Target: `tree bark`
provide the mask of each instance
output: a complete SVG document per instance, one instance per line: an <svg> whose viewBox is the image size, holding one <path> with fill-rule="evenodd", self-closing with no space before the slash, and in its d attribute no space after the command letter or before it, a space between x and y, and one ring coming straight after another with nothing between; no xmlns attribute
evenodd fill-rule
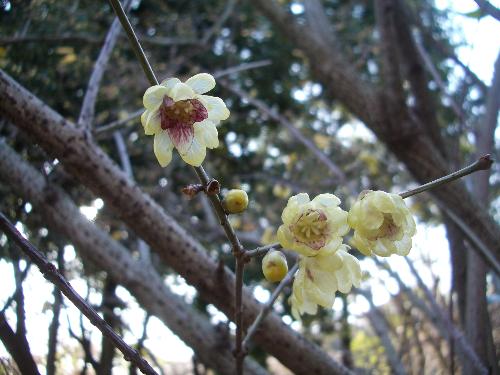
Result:
<svg viewBox="0 0 500 375"><path fill-rule="evenodd" d="M103 319L116 331L119 325L119 318L114 314L113 310L116 305L115 303L117 298L116 291L117 284L108 276L106 279L102 295L102 300L101 307L103 314ZM103 336L101 346L101 353L99 361L99 370L97 371L97 375L112 375L113 361L115 353L115 348L110 340Z"/></svg>
<svg viewBox="0 0 500 375"><path fill-rule="evenodd" d="M141 191L92 140L88 134L76 128L34 96L24 89L5 73L0 71L0 112L35 140L50 155L57 158L64 166L66 171L78 179L104 200L117 215L140 237L145 240L164 262L185 278L187 282L195 287L203 298L212 303L229 317L234 316L234 274L226 267L219 267L217 262L211 258L205 248L194 239L169 216L148 196ZM271 314L265 320L255 337L257 343L296 373L323 374L347 374L351 372L318 347L284 324L277 315ZM244 314L244 326L249 326L260 310L260 305L246 287L243 294Z"/></svg>
<svg viewBox="0 0 500 375"><path fill-rule="evenodd" d="M54 286L53 297L54 295L53 314L53 318L49 328L48 351L47 358L46 375L55 375L56 371L56 361L57 347L58 339L57 339L60 322L59 318L62 304L63 301L62 294L58 288ZM64 275L65 270L64 255L64 250L61 246L58 250L57 259L58 268L60 272Z"/></svg>
<svg viewBox="0 0 500 375"><path fill-rule="evenodd" d="M486 298L486 276L488 269L487 264L475 253L469 251L467 259L466 305L465 316L465 327L466 335L478 355L484 363L488 363L492 373L498 373L498 365L492 336L492 332ZM476 132L476 145L477 153L492 153L494 149L494 137L500 105L500 53L496 60L492 84L488 93L485 118ZM489 204L489 179L491 171L487 170L474 175L472 191L485 212ZM472 369L470 365L464 368L465 373L471 373Z"/></svg>
<svg viewBox="0 0 500 375"><path fill-rule="evenodd" d="M12 150L5 142L0 140L0 177L3 182L8 183L15 192L30 201L47 222L50 229L57 231L72 241L81 256L107 272L116 282L127 288L147 311L160 319L189 346L197 353L199 359L221 374L233 375L234 359L230 348L218 345L221 339L216 329L199 313L194 310L178 296L171 292L165 285L161 277L152 269L146 267L139 261L134 260L128 250L83 216L76 205L59 187L49 184L45 178ZM246 373L263 375L268 373L253 361L247 360Z"/></svg>
<svg viewBox="0 0 500 375"><path fill-rule="evenodd" d="M29 375L39 375L37 366L31 354L27 339L22 340L20 336L12 330L5 317L4 313L0 312L0 338L7 350L14 360L22 374Z"/></svg>

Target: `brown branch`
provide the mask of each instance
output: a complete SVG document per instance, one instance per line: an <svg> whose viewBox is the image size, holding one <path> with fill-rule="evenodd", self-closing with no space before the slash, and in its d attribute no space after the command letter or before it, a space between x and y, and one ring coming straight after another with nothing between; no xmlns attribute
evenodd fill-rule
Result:
<svg viewBox="0 0 500 375"><path fill-rule="evenodd" d="M242 343L242 349L246 352L250 341L256 332L262 322L271 311L274 303L284 288L291 283L299 267L299 262L297 261L287 274L275 289L271 295L269 299L264 305L256 318L252 324L249 328L247 333Z"/></svg>
<svg viewBox="0 0 500 375"><path fill-rule="evenodd" d="M0 212L0 227L9 239L18 245L21 250L37 265L44 276L58 287L61 291L90 321L95 326L107 337L111 340L116 347L122 352L126 360L134 362L143 373L149 375L158 375L144 359L139 356L137 352L125 343L109 326L98 314L94 309L83 300L61 274L54 265L47 260L44 255L19 233L13 224Z"/></svg>
<svg viewBox="0 0 500 375"><path fill-rule="evenodd" d="M381 67L381 74L383 78L384 91L387 95L387 99L392 102L388 109L391 116L406 116L406 111L401 112L400 108L405 108L405 96L401 79L400 64L397 46L398 44L396 27L395 22L396 12L394 0L374 0L374 4L376 23L379 34L380 53L382 62Z"/></svg>
<svg viewBox="0 0 500 375"><path fill-rule="evenodd" d="M102 138L103 134L113 131L117 130L122 127L126 125L132 121L138 119L144 111L143 107L140 109L133 112L124 119L116 120L107 124L94 128L93 131L97 138Z"/></svg>
<svg viewBox="0 0 500 375"><path fill-rule="evenodd" d="M448 175L442 177L433 181L427 183L417 188L398 194L404 199L423 192L437 187L451 182L461 178L478 171L485 170L489 170L493 162L490 153L482 156L476 161L472 164Z"/></svg>
<svg viewBox="0 0 500 375"><path fill-rule="evenodd" d="M77 126L85 128L90 128L94 118L95 110L95 105L100 85L106 68L112 52L116 44L121 29L119 21L116 17L111 25L94 66L85 94L79 116L77 122ZM133 2L130 0L126 0L125 8L128 9Z"/></svg>
<svg viewBox="0 0 500 375"><path fill-rule="evenodd" d="M226 81L221 81L221 85L251 104L264 114L268 116L277 122L282 126L286 128L295 139L309 150L331 173L334 176L338 179L338 183L342 185L348 185L348 182L344 173L339 167L332 162L330 158L309 139L301 133L302 132L285 117L280 114L275 110L266 105L263 101L252 97L247 93Z"/></svg>
<svg viewBox="0 0 500 375"><path fill-rule="evenodd" d="M483 374L487 374L489 373L488 369L484 365L484 364L470 345L466 338L453 324L450 318L446 313L441 306L439 306L434 296L422 279L411 261L405 256L405 260L420 289L423 291L426 298L432 309L439 317L443 321L451 335L455 343L460 346L461 350L466 351L467 356L471 359L470 364L466 362L465 366L473 371L476 370ZM472 367L467 367L469 365Z"/></svg>
<svg viewBox="0 0 500 375"><path fill-rule="evenodd" d="M370 306L370 310L367 314L370 322L374 330L379 337L384 349L384 353L386 354L392 373L399 375L406 375L407 373L401 361L389 336L389 328L386 320L381 311L374 304L371 292L367 290L358 290L356 291L363 296Z"/></svg>
<svg viewBox="0 0 500 375"><path fill-rule="evenodd" d="M497 20L500 21L500 9L499 9L485 0L474 0L477 4L481 10L483 12L491 16Z"/></svg>
<svg viewBox="0 0 500 375"><path fill-rule="evenodd" d="M53 313L53 317L49 329L48 348L47 361L46 369L47 367L47 375L56 375L56 358L58 339L58 332L60 324L60 313L63 302L62 294L58 288L54 286L53 297L54 295ZM64 268L65 264L64 259L64 248L59 246L57 253L57 264L60 271L63 276L65 272Z"/></svg>
<svg viewBox="0 0 500 375"><path fill-rule="evenodd" d="M255 248L256 249L248 250L246 251L245 256L249 258L259 256L266 254L269 250L274 249L280 249L282 248L281 244L277 243L272 243L274 244L271 244Z"/></svg>
<svg viewBox="0 0 500 375"><path fill-rule="evenodd" d="M16 334L9 325L3 312L0 312L0 339L16 363L22 374L29 375L39 375L38 369L36 364L30 351L28 343L26 339L23 340L20 335Z"/></svg>
<svg viewBox="0 0 500 375"><path fill-rule="evenodd" d="M481 362L477 355L471 347L462 332L459 331L453 323L437 304L432 296L432 302L426 294L426 298L431 305L430 308L421 298L417 296L415 292L407 287L402 281L397 272L394 272L386 263L374 258L375 263L389 272L390 276L396 280L400 288L410 299L415 307L419 308L430 320L436 327L444 338L447 339L452 338L457 348L461 354L459 357L463 363L469 360L473 363L476 370L481 374L486 374L489 372Z"/></svg>
<svg viewBox="0 0 500 375"><path fill-rule="evenodd" d="M52 157L57 157L66 170L106 202L107 206L139 236L144 239L160 259L184 277L188 283L196 287L202 297L211 302L228 316L232 316L234 309L234 291L226 286L235 283L234 274L226 268L220 269L201 244L195 240L171 217L148 196L141 191L138 186L129 180L101 149L84 134L17 83L4 72L0 70L0 112L31 137ZM318 347L302 337L298 333L283 325L280 318L272 314L263 324L263 329L257 333L255 339L262 348L287 365L293 372L302 373L311 371L321 374L346 374L351 373ZM259 305L249 290L245 289L243 294L245 307L245 320L253 319L258 313Z"/></svg>
<svg viewBox="0 0 500 375"><path fill-rule="evenodd" d="M275 0L255 0L250 3L257 8L274 23L291 42L304 51L307 56L311 57L311 67L314 73L321 78L327 88L331 86L334 96L353 112L363 119L373 117L376 104L376 90L371 83L360 79L360 74L353 68L353 64L344 58L345 54L338 48L332 48L324 43L321 36L315 34L311 29L297 23L293 16L285 11L281 5Z"/></svg>
<svg viewBox="0 0 500 375"><path fill-rule="evenodd" d="M50 230L60 233L73 243L81 258L103 270L121 285L128 289L142 307L152 315L156 316L198 354L199 359L222 375L234 375L234 358L229 347L218 347L217 355L213 355L213 349L219 340L218 332L205 316L195 310L179 296L170 291L159 274L152 268L147 266L140 260L136 260L127 248L111 238L109 234L84 217L77 206L65 192L58 187L50 184L41 174L20 157L0 139L0 180L5 181L13 191L32 203L35 210L42 215ZM253 361L246 360L245 374L266 375L265 371Z"/></svg>
<svg viewBox="0 0 500 375"><path fill-rule="evenodd" d="M14 36L4 36L0 37L0 45L15 45L31 43L44 44L73 44L80 45L81 43L94 44L100 45L105 41L105 37L101 37L84 34L62 34L58 35L36 35ZM195 45L200 45L199 41L191 38L177 37L163 37L159 36L153 37L149 37L145 35L139 35L144 44L155 46L160 46L165 47L172 46Z"/></svg>

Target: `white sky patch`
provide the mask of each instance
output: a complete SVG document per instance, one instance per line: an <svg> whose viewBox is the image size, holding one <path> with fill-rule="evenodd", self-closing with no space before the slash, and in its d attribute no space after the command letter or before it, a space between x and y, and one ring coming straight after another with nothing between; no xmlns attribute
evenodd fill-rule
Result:
<svg viewBox="0 0 500 375"><path fill-rule="evenodd" d="M488 15L478 20L462 15L471 12L475 11L478 7L474 0L436 0L437 7L441 9L452 9L456 14L452 19L453 26L461 31L462 35L456 35L452 37L452 41L460 41L465 39L470 44L458 48L457 53L459 58L475 72L480 79L484 80L486 84L490 84L493 73L493 65L500 48L500 23ZM490 0L489 2L495 6L500 8L500 0Z"/></svg>
<svg viewBox="0 0 500 375"><path fill-rule="evenodd" d="M337 133L337 138L341 143L344 147L350 147L355 139L360 139L365 141L375 143L376 139L372 132L363 124L358 121L354 120L348 123L347 123L340 128Z"/></svg>
<svg viewBox="0 0 500 375"><path fill-rule="evenodd" d="M98 211L98 209L94 207L90 206L80 206L79 209L82 214L89 220L92 221L96 218Z"/></svg>

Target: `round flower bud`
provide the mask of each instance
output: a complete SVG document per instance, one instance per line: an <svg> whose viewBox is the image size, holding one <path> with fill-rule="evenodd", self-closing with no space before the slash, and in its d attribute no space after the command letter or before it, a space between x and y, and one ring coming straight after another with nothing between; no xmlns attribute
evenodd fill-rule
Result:
<svg viewBox="0 0 500 375"><path fill-rule="evenodd" d="M262 270L265 277L267 281L274 282L278 282L282 280L286 276L288 272L288 267L286 259L283 253L279 251L270 250L264 257L262 261Z"/></svg>
<svg viewBox="0 0 500 375"><path fill-rule="evenodd" d="M232 214L241 213L247 208L248 204L248 197L246 192L240 189L231 189L225 196L222 203L227 213Z"/></svg>

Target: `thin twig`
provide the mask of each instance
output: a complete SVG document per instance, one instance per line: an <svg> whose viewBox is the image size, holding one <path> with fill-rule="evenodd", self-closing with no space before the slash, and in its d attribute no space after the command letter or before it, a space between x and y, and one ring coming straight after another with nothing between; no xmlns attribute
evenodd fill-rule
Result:
<svg viewBox="0 0 500 375"><path fill-rule="evenodd" d="M8 298L3 307L1 311L0 309L0 314L4 314L6 311L17 297L17 296L20 292L20 285L16 285L16 288L13 294ZM25 279L31 266L31 263L28 263L24 270L22 272L19 278L20 283L22 283ZM17 281L16 279L16 284L18 284Z"/></svg>
<svg viewBox="0 0 500 375"><path fill-rule="evenodd" d="M271 295L269 299L260 311L258 315L252 324L249 328L245 338L242 343L243 350L246 351L250 340L256 332L259 326L265 318L270 312L274 303L282 291L292 280L295 274L299 267L299 262L296 262L285 277L275 289Z"/></svg>
<svg viewBox="0 0 500 375"><path fill-rule="evenodd" d="M93 325L97 327L123 354L125 359L134 363L144 374L151 375L157 375L153 368L139 355L137 351L128 346L119 335L116 334L91 306L80 296L76 292L53 264L49 262L39 250L26 239L22 235L8 219L0 212L0 229L2 229L8 238L18 245L21 250L37 265L44 276L46 278L59 288L64 295L87 317Z"/></svg>
<svg viewBox="0 0 500 375"><path fill-rule="evenodd" d="M221 85L248 102L262 113L266 115L287 129L295 139L308 149L338 180L339 184L348 184L347 179L343 171L336 165L332 162L330 158L309 139L303 135L301 131L295 126L285 117L260 100L252 97L241 89L225 81L220 81Z"/></svg>
<svg viewBox="0 0 500 375"><path fill-rule="evenodd" d="M236 347L235 354L237 375L243 374L243 364L244 354L242 350L241 344L243 328L242 313L242 301L243 273L245 264L244 255L245 251L229 221L218 195L206 193L212 203L215 212L226 235L232 246L232 250L236 260L235 285L235 312L236 334ZM158 84L158 81L137 37L119 1L117 0L109 0L115 12L127 34L132 47L148 79L151 84ZM202 166L193 167L200 181L204 186L208 186L212 180L207 174Z"/></svg>
<svg viewBox="0 0 500 375"><path fill-rule="evenodd" d="M223 11L220 15L217 20L214 24L205 34L201 39L200 42L201 45L206 45L212 36L216 35L233 12L237 0L228 0Z"/></svg>
<svg viewBox="0 0 500 375"><path fill-rule="evenodd" d="M247 250L244 255L248 258L254 257L258 256L263 255L272 249L281 249L282 247L280 243L274 243L267 245L259 247L258 247L252 250Z"/></svg>
<svg viewBox="0 0 500 375"><path fill-rule="evenodd" d="M376 256L374 260L379 267L386 269L390 276L396 280L401 290L406 293L414 305L421 310L438 329L444 338L453 338L454 341L457 347L461 352L462 356L460 357L462 361L465 356L469 358L480 374L488 374L487 370L461 331L450 321L448 317L436 303L431 303L431 308L411 289L406 286L401 279L398 273L391 269L389 265L385 262L380 261ZM427 295L425 299L429 299Z"/></svg>
<svg viewBox="0 0 500 375"><path fill-rule="evenodd" d="M420 186L420 187L398 194L404 199L417 194L453 181L478 171L482 170L486 170L490 168L493 162L490 155L488 154L481 157L476 161L472 164L464 168L445 176Z"/></svg>
<svg viewBox="0 0 500 375"><path fill-rule="evenodd" d="M245 63L214 72L213 74L214 78L218 79L223 77L229 75L243 71L254 69L262 67L271 65L273 61L266 59L262 60Z"/></svg>
<svg viewBox="0 0 500 375"><path fill-rule="evenodd" d="M421 35L416 35L415 42L416 48L426 67L428 71L431 75L433 79L441 91L444 97L446 97L450 102L451 107L455 114L462 123L466 123L465 115L462 109L457 103L451 94L449 93L445 83L441 77L437 69L432 60L431 56L429 55L424 47L422 40Z"/></svg>
<svg viewBox="0 0 500 375"><path fill-rule="evenodd" d="M473 365L480 373L485 374L489 372L467 340L465 336L455 326L450 318L443 309L437 302L434 296L422 279L411 261L406 256L404 258L412 274L415 278L419 287L424 293L427 300L437 316L439 316L449 331L453 339L458 342L458 343L470 358Z"/></svg>
<svg viewBox="0 0 500 375"><path fill-rule="evenodd" d="M127 16L119 0L109 0L111 5L121 24L126 33L133 50L143 69L150 83L154 85L159 83L147 58Z"/></svg>
<svg viewBox="0 0 500 375"><path fill-rule="evenodd" d="M455 214L442 203L435 198L435 200L438 205L451 220L459 227L463 234L467 237L470 242L478 251L489 266L495 271L498 276L500 276L500 264L494 255L490 250L484 243L468 226L462 219Z"/></svg>
<svg viewBox="0 0 500 375"><path fill-rule="evenodd" d="M500 9L499 9L485 0L474 0L477 4L481 10L483 12L493 17L498 21L500 21Z"/></svg>
<svg viewBox="0 0 500 375"><path fill-rule="evenodd" d="M117 130L125 125L126 125L133 120L137 119L144 111L144 109L142 108L138 110L131 113L128 117L124 118L125 119L116 120L107 124L97 127L93 130L94 134L99 136L103 134L104 133L106 133Z"/></svg>
<svg viewBox="0 0 500 375"><path fill-rule="evenodd" d="M110 27L98 57L96 61L90 78L88 84L83 101L79 117L77 121L77 126L87 128L89 128L93 120L95 112L95 105L101 81L103 76L112 52L116 44L121 29L119 21L116 17ZM125 8L128 9L133 1L130 0L126 0Z"/></svg>
<svg viewBox="0 0 500 375"><path fill-rule="evenodd" d="M81 45L82 43L93 44L101 44L105 41L103 37L86 34L75 34L63 33L65 34L51 35L37 35L15 36L4 36L0 37L0 45L16 45L28 43L47 44L62 44L60 45L74 44ZM156 46L195 46L200 45L200 41L192 38L180 37L164 37L160 36L150 37L146 35L139 35L144 44Z"/></svg>
<svg viewBox="0 0 500 375"><path fill-rule="evenodd" d="M358 293L363 296L370 306L370 310L367 315L370 322L374 330L379 337L382 344L389 363L391 367L392 373L399 375L405 375L407 373L397 353L393 343L389 335L390 328L386 319L382 311L376 307L373 301L372 291L356 289Z"/></svg>

